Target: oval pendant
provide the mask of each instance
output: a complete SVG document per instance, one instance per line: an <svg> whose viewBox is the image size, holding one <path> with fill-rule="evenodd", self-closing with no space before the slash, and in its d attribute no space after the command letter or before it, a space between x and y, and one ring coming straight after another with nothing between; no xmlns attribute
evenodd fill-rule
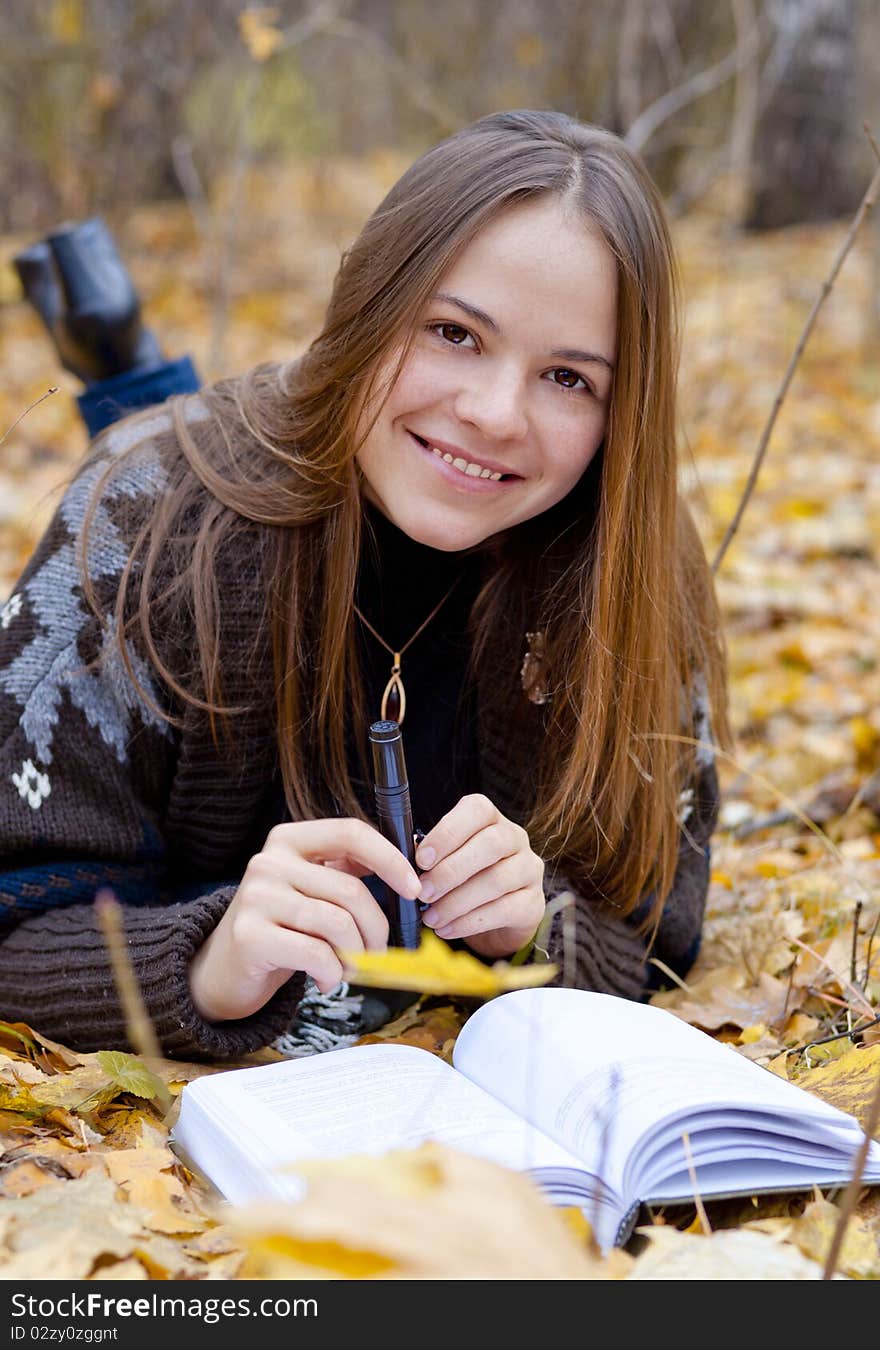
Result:
<svg viewBox="0 0 880 1350"><path fill-rule="evenodd" d="M398 671L394 671L389 679L383 694L381 706L381 716L383 720L392 720L402 725L404 718L406 704L405 691Z"/></svg>

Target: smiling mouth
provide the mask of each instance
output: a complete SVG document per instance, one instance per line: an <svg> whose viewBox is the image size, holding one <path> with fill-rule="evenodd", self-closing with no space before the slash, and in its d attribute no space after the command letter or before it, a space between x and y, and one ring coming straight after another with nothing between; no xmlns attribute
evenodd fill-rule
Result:
<svg viewBox="0 0 880 1350"><path fill-rule="evenodd" d="M410 431L413 438L423 449L428 450L442 458L446 463L453 464L454 460L452 456L445 455L429 442L415 433ZM503 473L497 476L493 473L491 477L491 481L504 482L518 480L520 475L509 473ZM460 473L480 479L481 475L467 475L463 469L458 469Z"/></svg>

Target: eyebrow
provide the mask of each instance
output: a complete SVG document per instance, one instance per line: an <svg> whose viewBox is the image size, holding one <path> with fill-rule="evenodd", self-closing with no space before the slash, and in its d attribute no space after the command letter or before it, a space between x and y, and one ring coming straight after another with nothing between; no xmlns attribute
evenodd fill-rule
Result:
<svg viewBox="0 0 880 1350"><path fill-rule="evenodd" d="M434 300L450 303L461 309L473 319L496 334L501 335L501 329L494 319L484 311L459 297L449 293L436 293ZM574 348L561 348L550 351L549 356L559 359L582 363L598 364L613 372L615 367L610 360L601 354Z"/></svg>

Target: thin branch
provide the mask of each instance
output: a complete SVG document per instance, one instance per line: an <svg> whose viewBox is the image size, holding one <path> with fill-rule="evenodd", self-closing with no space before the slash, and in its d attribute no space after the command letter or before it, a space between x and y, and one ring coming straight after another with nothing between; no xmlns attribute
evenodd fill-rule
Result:
<svg viewBox="0 0 880 1350"><path fill-rule="evenodd" d="M858 938L859 925L862 909L862 900L857 900L855 906L851 957L850 980L853 985L857 985L858 979L857 960Z"/></svg>
<svg viewBox="0 0 880 1350"><path fill-rule="evenodd" d="M712 572L717 572L741 520L757 480L779 412L820 310L832 288L843 263L853 244L864 219L873 207L880 192L880 168L878 168L869 185L841 248L813 306L775 399L758 447L745 488L733 519L728 527L712 565Z"/></svg>
<svg viewBox="0 0 880 1350"><path fill-rule="evenodd" d="M692 994L692 989L682 978L660 959L655 957L648 957L648 963L654 965L676 985L688 994Z"/></svg>
<svg viewBox="0 0 880 1350"><path fill-rule="evenodd" d="M31 403L15 420L0 438L0 446L4 443L7 438L23 418L27 416L30 411L47 398L58 392L59 386L54 386L49 388L46 392Z"/></svg>
<svg viewBox="0 0 880 1350"><path fill-rule="evenodd" d="M711 1236L713 1231L709 1222L698 1187L697 1176L690 1144L689 1134L686 1130L681 1136L682 1142L684 1148L694 1201L703 1231L705 1236Z"/></svg>
<svg viewBox="0 0 880 1350"><path fill-rule="evenodd" d="M668 91L642 111L629 128L624 138L626 146L640 152L660 125L689 104L696 101L724 83L738 72L746 62L756 59L759 49L760 28L757 24L721 61L699 72L674 89Z"/></svg>
<svg viewBox="0 0 880 1350"><path fill-rule="evenodd" d="M874 1009L861 989L847 980L837 971L818 953L811 947L798 938L792 937L791 942L808 953L814 959L820 963L820 969L824 968L832 975L840 986L842 993L850 999L844 1006L851 1008L853 1003L857 1005L862 1004L862 1016L872 1016Z"/></svg>
<svg viewBox="0 0 880 1350"><path fill-rule="evenodd" d="M843 1197L837 1222L823 1272L823 1281L832 1279L840 1253L847 1225L855 1206L862 1177L874 1135L880 1123L880 1078L878 1078L873 1098L863 1127L864 1135L854 1166L853 1173Z"/></svg>
<svg viewBox="0 0 880 1350"><path fill-rule="evenodd" d="M829 1044L841 1039L852 1039L855 1044L856 1037L861 1037L863 1033L871 1027L880 1023L880 1014L861 1025L839 1033L811 1041L803 1045L791 1048L784 1053L788 1054L801 1054L817 1046Z"/></svg>
<svg viewBox="0 0 880 1350"><path fill-rule="evenodd" d="M872 963L872 950L875 937L880 926L880 914L879 912L869 937L867 945L865 972L864 978L862 982L866 988L870 978Z"/></svg>
<svg viewBox="0 0 880 1350"><path fill-rule="evenodd" d="M780 1033L784 1030L788 1017L788 1011L793 985L794 978L800 958L800 952L796 952L790 969L783 1009L779 1017L771 1026L778 1029Z"/></svg>
<svg viewBox="0 0 880 1350"><path fill-rule="evenodd" d="M430 116L441 129L448 132L458 127L461 121L460 113L433 94L423 76L409 63L401 58L381 36L357 20L338 19L328 24L328 31L369 45L381 53L391 74L395 76L415 106Z"/></svg>
<svg viewBox="0 0 880 1350"><path fill-rule="evenodd" d="M162 1059L162 1054L154 1027L146 1010L127 948L123 928L121 907L113 892L104 888L96 896L94 903L97 919L106 944L125 1020L126 1034L134 1051L144 1059Z"/></svg>

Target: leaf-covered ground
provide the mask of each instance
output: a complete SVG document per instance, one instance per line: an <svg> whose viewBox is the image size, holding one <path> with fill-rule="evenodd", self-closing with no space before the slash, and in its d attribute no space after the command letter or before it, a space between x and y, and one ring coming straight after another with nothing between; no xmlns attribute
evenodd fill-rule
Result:
<svg viewBox="0 0 880 1350"><path fill-rule="evenodd" d="M670 984L656 1000L763 1064L863 1118L880 1071L880 934L880 622L875 541L880 537L880 344L872 321L870 249L862 240L848 258L811 339L778 423L755 495L717 579L728 639L736 751L721 767L724 792L703 948L685 988ZM660 1215L648 1242L603 1262L592 1255L575 1216L549 1210L520 1178L433 1147L378 1167L320 1168L302 1206L224 1215L169 1151L161 1094L117 1057L80 1055L41 1041L38 1027L0 1031L0 1275L14 1280L46 1272L73 1278L412 1277L731 1278L816 1278L837 1216L828 1200L784 1197L709 1205L710 1238L692 1216ZM117 232L153 326L170 355L190 351L207 377L298 352L318 325L341 249L402 165L382 156L367 163L274 173L251 182L236 227L246 244L230 249L199 237L184 206L145 208ZM846 230L846 224L741 238L708 211L677 225L686 315L681 407L686 483L710 557L736 507L767 415L807 314ZM0 447L0 606L48 517L57 485L86 448L72 399L77 383L58 371L39 323L18 299L17 281L6 261L27 238L0 246L0 433L53 383L62 387L28 416ZM853 1279L880 1276L880 1194L864 1194L838 1268ZM433 996L390 1032L447 1056L464 1013L454 1000ZM173 1095L202 1066L153 1065ZM226 269L228 313L211 301L217 268ZM449 1232L450 1242L424 1242L427 1233Z"/></svg>

